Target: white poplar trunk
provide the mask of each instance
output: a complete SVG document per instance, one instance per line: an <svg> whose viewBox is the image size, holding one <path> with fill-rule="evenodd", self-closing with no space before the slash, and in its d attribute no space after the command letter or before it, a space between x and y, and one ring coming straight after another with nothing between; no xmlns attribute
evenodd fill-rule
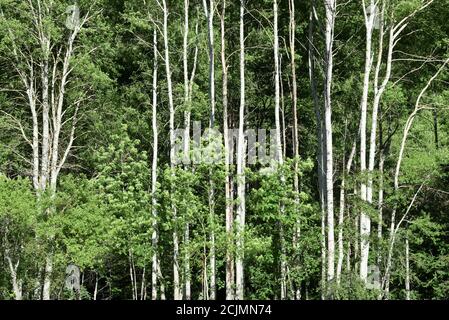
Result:
<svg viewBox="0 0 449 320"><path fill-rule="evenodd" d="M170 157L171 169L174 170L175 158L175 123L175 113L173 97L173 90L170 60L168 37L168 10L166 0L162 0L164 18L163 19L163 27L164 49L168 93L169 111L170 115L169 116L170 146ZM177 217L177 209L172 201L173 222L176 224L173 227L173 280L174 300L182 300L182 292L180 284L179 265L179 246L178 229L176 225Z"/></svg>
<svg viewBox="0 0 449 320"><path fill-rule="evenodd" d="M332 107L331 98L333 71L333 55L334 29L336 13L336 0L324 0L326 14L325 41L326 46L325 59L325 75L324 96L325 106L324 110L325 116L324 126L325 130L325 150L324 154L325 164L325 179L327 224L327 281L330 282L334 279L335 273L335 251L334 228L334 210L333 187L333 145L332 122Z"/></svg>
<svg viewBox="0 0 449 320"><path fill-rule="evenodd" d="M209 129L213 129L215 125L215 62L214 39L213 19L215 7L214 0L209 0L209 4L207 4L206 0L203 0L203 5L206 17L208 21L208 38L209 60L209 97L211 110L210 113ZM210 279L209 283L210 287L210 300L216 300L216 272L215 239L215 188L211 177L210 176L209 189L209 208L210 234L209 238L210 242L209 266L210 270ZM210 171L210 175L212 175L212 171Z"/></svg>
<svg viewBox="0 0 449 320"><path fill-rule="evenodd" d="M244 166L245 141L244 137L245 107L245 39L244 26L245 4L245 0L240 0L240 96L239 119L238 141L237 152L237 195L238 201L237 205L236 222L237 239L236 244L237 251L236 258L236 299L240 300L244 300L244 233L246 209L245 198L245 181Z"/></svg>
<svg viewBox="0 0 449 320"><path fill-rule="evenodd" d="M18 260L15 264L13 263L11 258L9 255L9 250L5 250L5 257L8 263L9 273L10 271L11 280L13 288L14 298L16 300L22 300L22 280L18 278L17 273L20 260Z"/></svg>
<svg viewBox="0 0 449 320"><path fill-rule="evenodd" d="M158 156L158 135L157 112L157 92L158 70L158 60L157 37L157 30L154 28L153 35L153 62L152 107L152 123L153 145L151 184L152 214L153 221L152 224L152 269L151 278L152 300L157 300L157 282L159 265L158 267L158 225L157 221L158 217L157 204L157 200L156 196L157 192L157 178Z"/></svg>
<svg viewBox="0 0 449 320"><path fill-rule="evenodd" d="M369 93L370 78L373 61L372 46L372 39L375 15L367 11L365 0L362 1L365 22L366 34L365 63L361 107L360 130L360 170L362 177L360 196L362 201L366 201L367 199L365 176L366 170L366 147L368 95ZM370 218L362 208L360 219L360 236L361 240L360 249L360 253L361 257L360 262L360 279L365 282L367 281L368 269L369 250L370 244L369 239L371 227L371 222ZM374 7L374 0L371 0L370 5Z"/></svg>
<svg viewBox="0 0 449 320"><path fill-rule="evenodd" d="M406 296L406 300L410 300L410 272L409 253L409 242L408 238L406 238L405 243L405 255L406 273L405 284Z"/></svg>
<svg viewBox="0 0 449 320"><path fill-rule="evenodd" d="M231 242L233 230L233 220L232 193L230 173L230 150L228 137L229 133L228 126L229 126L228 115L228 66L226 56L225 24L226 4L226 0L223 0L222 5L222 13L220 17L221 37L221 53L222 75L223 123L224 144L225 152L225 204L226 240L226 300L233 300L235 295L234 288L234 263L233 254L231 248Z"/></svg>

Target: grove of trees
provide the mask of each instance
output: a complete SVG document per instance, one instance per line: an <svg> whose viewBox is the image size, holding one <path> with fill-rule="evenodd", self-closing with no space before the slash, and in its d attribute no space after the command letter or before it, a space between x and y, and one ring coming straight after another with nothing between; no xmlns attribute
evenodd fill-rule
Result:
<svg viewBox="0 0 449 320"><path fill-rule="evenodd" d="M449 299L449 0L76 0L0 0L0 299L32 300L69 299L198 300L425 299ZM70 263L80 267L80 291L66 289L66 268Z"/></svg>

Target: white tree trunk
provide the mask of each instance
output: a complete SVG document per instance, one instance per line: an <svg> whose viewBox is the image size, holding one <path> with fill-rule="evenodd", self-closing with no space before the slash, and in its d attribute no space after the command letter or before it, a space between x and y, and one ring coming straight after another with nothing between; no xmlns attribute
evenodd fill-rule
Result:
<svg viewBox="0 0 449 320"><path fill-rule="evenodd" d="M360 133L360 169L362 177L361 188L361 197L362 201L366 201L367 199L365 176L366 168L366 145L367 123L367 114L368 98L371 72L373 60L372 53L372 38L375 15L367 11L365 0L362 1L365 20L366 36L365 61L365 67L363 83L363 88L361 104ZM368 266L369 250L370 244L369 240L371 225L370 217L362 209L360 217L360 235L361 239L360 252L361 257L360 262L360 277L362 281L366 282L368 273ZM370 6L374 6L374 0L371 0Z"/></svg>
<svg viewBox="0 0 449 320"><path fill-rule="evenodd" d="M184 137L184 163L190 163L189 159L190 157L190 122L191 114L189 82L188 61L188 47L189 25L189 0L184 0L184 19L183 42L183 60L184 82L184 103L186 109L184 113L184 124L185 128ZM190 263L189 242L190 244L190 222L186 220L184 228L184 243L185 247L184 264L184 296L185 300L191 300L191 286Z"/></svg>
<svg viewBox="0 0 449 320"><path fill-rule="evenodd" d="M210 116L209 128L213 129L215 125L215 62L214 39L213 19L215 7L214 0L209 0L209 6L205 0L203 0L203 5L206 17L208 21L208 38L209 60L209 98L211 107ZM215 300L216 298L216 272L215 237L215 187L211 177L210 179L209 188L209 202L210 214L209 212L210 228L211 228L209 237L210 243L209 268L210 266L210 299ZM210 170L210 176L212 173Z"/></svg>
<svg viewBox="0 0 449 320"><path fill-rule="evenodd" d="M153 220L152 225L153 230L152 231L152 273L151 279L152 291L152 300L157 300L157 293L158 263L158 226L157 221L158 217L157 204L157 200L156 196L157 192L157 178L158 156L158 136L157 113L157 92L158 70L158 60L157 37L157 30L154 28L153 39L153 75L152 119L153 148L152 167L151 195L152 203L152 216Z"/></svg>
<svg viewBox="0 0 449 320"><path fill-rule="evenodd" d="M175 131L175 112L173 98L173 87L172 82L170 61L169 56L168 29L168 10L166 0L162 0L164 17L163 22L164 51L166 71L167 81L168 97L170 118L169 120L170 142L170 155L171 169L174 170L175 160ZM177 217L177 209L172 201L173 222L175 223L173 230L173 280L174 300L182 300L182 293L180 284L179 267L179 246L178 229L176 225Z"/></svg>
<svg viewBox="0 0 449 320"><path fill-rule="evenodd" d="M277 0L273 0L273 4L274 20L273 24L274 38L274 55L275 77L275 118L276 140L276 159L280 167L283 165L282 139L280 117L280 71L279 48L278 21L278 7ZM287 295L287 266L285 254L285 248L283 230L283 226L280 222L280 244L281 250L280 254L281 290L281 300L286 299ZM280 215L284 215L284 205L281 200L279 204ZM284 178L281 173L281 181L284 185Z"/></svg>
<svg viewBox="0 0 449 320"><path fill-rule="evenodd" d="M406 300L410 300L410 272L409 253L409 243L408 238L406 238L405 243L405 255L406 273L405 284L406 296Z"/></svg>
<svg viewBox="0 0 449 320"><path fill-rule="evenodd" d="M5 256L6 260L7 260L11 278L12 286L13 286L14 298L16 300L22 300L22 280L18 279L17 272L20 260L16 260L18 261L14 264L13 264L12 260L8 253L9 250L5 250Z"/></svg>
<svg viewBox="0 0 449 320"><path fill-rule="evenodd" d="M225 200L226 212L225 216L226 224L226 237L227 241L226 250L226 300L233 300L235 295L234 288L234 281L235 277L234 272L234 263L233 254L231 248L231 243L233 228L233 216L232 195L232 191L230 173L230 159L229 132L228 128L229 124L228 119L228 68L226 56L225 24L226 0L223 0L222 7L222 13L220 18L221 34L221 52L222 74L222 87L223 109L223 127L225 156Z"/></svg>
<svg viewBox="0 0 449 320"><path fill-rule="evenodd" d="M289 37L291 65L292 79L292 103L293 125L293 152L295 159L294 166L295 174L294 172L295 212L297 219L293 239L293 246L296 251L299 250L298 244L300 236L300 229L299 196L299 178L298 174L299 166L299 138L297 108L297 88L296 65L296 52L295 47L296 35L295 6L294 0L289 0ZM297 282L294 294L296 300L301 299L301 291ZM284 147L287 145L284 141Z"/></svg>
<svg viewBox="0 0 449 320"><path fill-rule="evenodd" d="M332 111L331 96L333 72L333 54L334 30L336 11L336 0L324 0L326 15L325 40L326 45L325 62L325 83L324 87L325 115L324 128L325 126L325 150L324 154L325 160L325 174L326 196L327 228L327 281L330 282L334 279L335 271L335 251L334 228L334 211L333 188L333 148L332 125Z"/></svg>
<svg viewBox="0 0 449 320"><path fill-rule="evenodd" d="M239 119L238 141L237 152L237 195L238 199L236 219L236 228L237 232L236 239L237 239L236 244L237 251L236 258L236 298L239 300L244 300L244 233L246 209L245 200L245 176L244 172L245 142L244 136L245 106L245 39L244 26L245 4L245 0L240 0L240 96Z"/></svg>

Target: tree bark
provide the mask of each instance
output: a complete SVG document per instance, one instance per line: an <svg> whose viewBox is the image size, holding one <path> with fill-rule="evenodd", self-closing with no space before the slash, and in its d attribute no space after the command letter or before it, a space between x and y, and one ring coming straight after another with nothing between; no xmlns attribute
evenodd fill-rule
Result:
<svg viewBox="0 0 449 320"><path fill-rule="evenodd" d="M333 281L335 274L335 251L334 228L334 210L333 187L333 145L332 122L332 100L331 96L333 72L333 55L334 29L336 13L336 0L324 0L326 15L325 40L326 47L325 58L325 76L324 93L325 119L324 123L325 131L325 174L326 196L327 228L327 282Z"/></svg>
<svg viewBox="0 0 449 320"><path fill-rule="evenodd" d="M240 96L239 119L238 141L237 154L237 195L238 199L236 219L236 231L237 229L236 244L237 251L236 260L236 299L240 300L244 300L244 232L246 211L245 198L245 183L244 162L245 144L244 133L245 111L245 39L244 26L245 4L245 0L240 0Z"/></svg>
<svg viewBox="0 0 449 320"><path fill-rule="evenodd" d="M157 282L159 265L158 264L158 223L157 196L156 198L157 190L157 178L158 156L158 135L157 112L157 97L158 67L157 30L154 28L153 35L153 83L152 92L152 126L153 142L152 165L151 197L152 201L152 220L153 218L152 227L152 274L151 278L152 294L152 300L157 300Z"/></svg>
<svg viewBox="0 0 449 320"><path fill-rule="evenodd" d="M163 8L163 31L166 73L167 79L168 98L170 118L169 120L170 142L170 158L172 173L174 176L175 156L175 125L175 112L173 98L173 88L169 53L168 32L168 10L166 0L162 0ZM173 231L173 280L174 300L182 300L182 293L180 284L179 267L179 243L177 223L177 209L172 200L173 224L174 222Z"/></svg>
<svg viewBox="0 0 449 320"><path fill-rule="evenodd" d="M366 172L366 145L367 123L367 112L370 77L373 63L372 50L372 36L373 32L375 15L373 11L368 13L365 0L362 1L365 23L366 33L365 66L363 84L363 90L361 104L360 133L360 171L362 178L360 195L362 202L367 201L367 187L365 174ZM360 277L363 282L367 282L368 268L368 263L370 243L369 241L371 226L371 222L370 218L362 208L360 218L360 239L361 237L360 253L361 257L360 262ZM374 6L374 0L370 1L371 6Z"/></svg>
<svg viewBox="0 0 449 320"><path fill-rule="evenodd" d="M406 296L406 300L410 300L410 272L409 253L409 242L408 238L406 238L405 243L405 255L406 273L405 284Z"/></svg>
<svg viewBox="0 0 449 320"><path fill-rule="evenodd" d="M209 6L205 0L203 0L203 5L206 17L208 21L208 38L209 60L209 97L211 110L210 113L209 129L213 129L215 125L215 62L214 39L213 19L215 7L214 0L209 0ZM216 271L215 238L215 189L212 177L210 177L209 186L209 210L210 234L209 238L210 244L210 254L209 258L210 276L210 300L216 300ZM210 171L210 175L212 175L212 171Z"/></svg>
<svg viewBox="0 0 449 320"><path fill-rule="evenodd" d="M226 56L225 22L226 6L226 0L223 0L222 7L222 13L220 18L221 34L221 52L222 74L223 123L224 144L225 152L225 201L226 239L227 243L226 248L226 300L233 300L235 296L234 287L235 274L234 273L234 263L235 263L231 246L233 227L233 219L232 192L230 172L230 154L229 137L228 102L228 66Z"/></svg>
<svg viewBox="0 0 449 320"><path fill-rule="evenodd" d="M282 139L280 113L280 71L279 48L278 21L278 5L277 0L273 0L273 4L274 20L273 24L274 38L274 55L275 77L275 117L276 139L276 160L280 168L282 168L283 162ZM283 301L287 296L287 267L285 250L283 225L280 221L280 268L281 294L280 296ZM284 214L284 205L282 199L279 204L279 213L282 217ZM285 185L285 179L281 172L281 184Z"/></svg>

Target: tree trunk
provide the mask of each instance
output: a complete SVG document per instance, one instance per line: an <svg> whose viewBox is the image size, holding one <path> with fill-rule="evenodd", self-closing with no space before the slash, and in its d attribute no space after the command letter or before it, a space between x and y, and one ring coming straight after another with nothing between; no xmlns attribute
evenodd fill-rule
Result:
<svg viewBox="0 0 449 320"><path fill-rule="evenodd" d="M334 213L333 190L333 145L332 122L332 111L331 96L333 72L333 54L334 30L336 11L336 0L325 0L326 19L325 38L326 47L325 60L325 79L324 92L325 120L324 124L325 130L325 174L326 196L327 228L327 281L332 283L335 273L335 251L334 228Z"/></svg>
<svg viewBox="0 0 449 320"><path fill-rule="evenodd" d="M367 201L367 187L365 174L366 170L366 145L367 123L367 112L369 88L372 65L372 38L375 14L367 12L365 0L363 0L362 3L365 20L366 36L365 61L365 66L363 84L363 88L361 104L360 133L360 171L362 178L360 195L362 202ZM367 282L368 268L368 263L370 242L369 241L371 225L370 217L362 209L360 217L360 235L361 239L360 252L361 257L360 262L360 277L363 282ZM374 0L371 0L371 6L374 6Z"/></svg>
<svg viewBox="0 0 449 320"><path fill-rule="evenodd" d="M274 21L273 25L274 35L274 55L275 77L275 117L276 139L276 160L281 169L282 168L283 162L282 139L280 117L280 81L279 48L278 23L278 7L277 0L273 0ZM280 251L281 293L281 299L284 300L287 296L287 268L283 229L282 223L280 223L280 245L281 253ZM284 205L281 200L279 204L279 213L282 217L284 213ZM285 180L281 172L281 183L285 185Z"/></svg>
<svg viewBox="0 0 449 320"><path fill-rule="evenodd" d="M184 124L185 128L184 135L184 164L190 163L190 124L191 112L189 83L188 64L188 52L189 20L189 0L184 0L184 19L183 42L183 60L184 82L184 103L186 109L184 113ZM184 270L183 274L184 278L184 296L185 300L191 300L191 294L190 257L189 249L190 237L190 222L186 220L184 228L184 244L185 248L184 265Z"/></svg>
<svg viewBox="0 0 449 320"><path fill-rule="evenodd" d="M297 88L296 65L296 52L295 48L296 36L295 5L294 0L290 0L289 3L289 19L290 17L289 30L290 58L292 82L292 103L293 125L293 153L295 158L294 167L294 171L295 213L297 216L297 220L294 233L293 246L297 253L299 249L300 227L299 196L299 156L299 132L298 127L297 104ZM295 299L300 300L301 295L300 284L296 282L295 295Z"/></svg>
<svg viewBox="0 0 449 320"><path fill-rule="evenodd" d="M209 0L209 6L205 0L203 0L203 5L206 17L208 21L208 38L209 60L209 98L211 107L210 116L209 128L213 129L215 125L215 63L214 40L213 20L215 7L214 0ZM215 189L212 177L210 177L209 186L209 210L210 234L209 238L210 242L210 253L209 257L210 277L210 300L216 300L216 277L215 234ZM212 175L212 171L210 169L210 176Z"/></svg>
<svg viewBox="0 0 449 320"><path fill-rule="evenodd" d="M410 300L410 274L409 255L409 243L408 238L406 238L405 243L405 255L406 273L405 284L406 296L406 300Z"/></svg>
<svg viewBox="0 0 449 320"><path fill-rule="evenodd" d="M18 279L17 274L17 272L19 264L19 260L14 264L13 265L12 260L9 256L7 250L5 250L6 252L6 257L5 257L8 263L9 270L10 272L12 285L13 287L14 299L17 300L22 300L22 280Z"/></svg>
<svg viewBox="0 0 449 320"><path fill-rule="evenodd" d="M158 225L157 196L156 198L157 190L157 178L158 156L158 135L157 112L157 92L158 70L158 60L157 37L157 30L154 28L153 35L153 65L152 110L152 124L153 144L152 171L151 178L152 176L151 187L152 211L152 220L153 218L152 227L152 273L151 278L152 296L152 300L157 300L157 293L158 263Z"/></svg>
<svg viewBox="0 0 449 320"><path fill-rule="evenodd" d="M176 158L175 151L175 112L173 98L173 90L169 55L168 32L168 9L166 4L166 0L162 0L164 17L163 30L166 73L167 79L168 98L170 118L169 120L170 140L170 158L172 173L174 176L175 156ZM182 293L180 285L179 268L179 244L177 222L177 209L172 200L172 209L174 226L173 227L173 280L174 300L182 300Z"/></svg>
<svg viewBox="0 0 449 320"><path fill-rule="evenodd" d="M237 252L236 259L236 297L239 301L244 299L244 231L246 210L245 199L245 182L244 165L245 141L244 137L245 105L245 39L244 26L245 4L245 0L240 0L240 96L239 119L238 141L237 156L237 195L238 199L236 219L237 240L236 243Z"/></svg>
<svg viewBox="0 0 449 320"><path fill-rule="evenodd" d="M93 300L95 301L97 300L98 288L98 275L99 274L95 273L95 284L93 296Z"/></svg>
<svg viewBox="0 0 449 320"><path fill-rule="evenodd" d="M233 232L233 220L232 191L230 173L230 153L229 138L228 103L228 68L226 56L225 24L226 0L223 0L222 7L222 13L220 18L221 28L221 51L222 73L222 88L223 110L223 127L225 156L225 198L226 214L225 218L226 222L226 237L227 241L226 250L226 300L233 300L235 295L234 288L234 281L235 277L234 272L234 263L233 253L231 249L231 242L233 238L232 234Z"/></svg>

